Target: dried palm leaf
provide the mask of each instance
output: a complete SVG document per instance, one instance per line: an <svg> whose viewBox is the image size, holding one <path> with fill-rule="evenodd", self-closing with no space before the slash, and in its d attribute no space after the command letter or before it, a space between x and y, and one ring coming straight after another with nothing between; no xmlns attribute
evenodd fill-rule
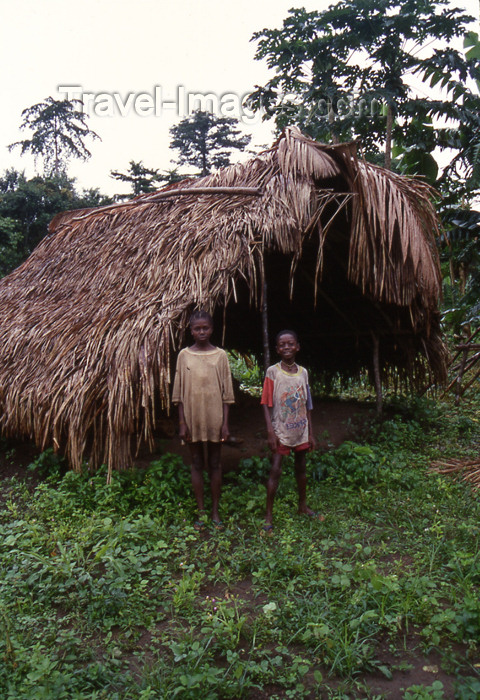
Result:
<svg viewBox="0 0 480 700"><path fill-rule="evenodd" d="M477 492L480 488L480 460L465 460L451 459L449 460L433 462L429 470L434 473L453 475L456 478L461 478L472 486L473 491Z"/></svg>
<svg viewBox="0 0 480 700"><path fill-rule="evenodd" d="M24 264L0 282L0 396L1 424L5 433L28 436L44 447L50 444L63 446L73 468L79 470L85 455L93 469L105 460L111 471L131 464L135 438L151 443L157 409L169 410L170 355L180 347L192 308L202 306L211 309L237 301L237 283L246 283L252 304L260 304L265 254L271 250L281 252L293 261L291 284L306 241L316 240L316 276L311 289L314 298L323 273L324 248L340 219L351 228L348 276L370 299L408 310L403 332L416 343L405 346L405 368L426 365L438 379L445 373L445 350L439 335L437 303L440 292L440 275L434 240L438 226L431 200L431 190L423 183L395 175L357 159L355 145L323 146L290 127L270 149L244 163L233 165L198 180L188 180L113 206L62 213L52 220L50 232Z"/></svg>

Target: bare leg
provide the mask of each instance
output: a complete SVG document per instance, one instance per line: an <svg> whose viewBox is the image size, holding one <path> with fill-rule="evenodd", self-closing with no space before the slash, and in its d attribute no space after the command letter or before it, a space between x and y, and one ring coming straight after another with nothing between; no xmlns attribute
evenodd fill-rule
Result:
<svg viewBox="0 0 480 700"><path fill-rule="evenodd" d="M277 491L282 470L282 455L278 454L273 454L271 467L267 484L267 497L265 521L266 525L272 525L273 515L273 505L275 496Z"/></svg>
<svg viewBox="0 0 480 700"><path fill-rule="evenodd" d="M222 471L220 459L221 453L221 443L208 442L207 444L209 473L210 477L210 486L212 502L212 520L218 523L220 522L219 510L218 511L221 491L222 479Z"/></svg>
<svg viewBox="0 0 480 700"><path fill-rule="evenodd" d="M199 514L204 510L204 481L203 477L204 459L203 443L200 442L189 443L191 459L191 482Z"/></svg>
<svg viewBox="0 0 480 700"><path fill-rule="evenodd" d="M298 495L299 500L298 511L299 513L312 515L313 513L312 509L307 506L306 499L306 460L305 451L295 453L295 475L297 483Z"/></svg>

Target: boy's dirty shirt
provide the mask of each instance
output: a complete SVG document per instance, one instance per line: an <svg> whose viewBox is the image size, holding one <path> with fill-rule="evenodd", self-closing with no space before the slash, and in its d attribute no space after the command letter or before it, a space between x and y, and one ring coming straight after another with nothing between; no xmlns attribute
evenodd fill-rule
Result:
<svg viewBox="0 0 480 700"><path fill-rule="evenodd" d="M202 352L192 351L186 347L179 353L171 403L177 404L182 402L184 410L185 420L191 434L192 442L220 442L223 419L223 403L234 404L234 396L230 369L227 354L222 348L217 348Z"/></svg>
<svg viewBox="0 0 480 700"><path fill-rule="evenodd" d="M298 370L295 374L284 372L279 363L268 368L266 374L262 396L261 404L272 408L272 424L275 434L282 445L293 447L309 442L309 429L307 412L313 408L309 386L307 370L297 364Z"/></svg>

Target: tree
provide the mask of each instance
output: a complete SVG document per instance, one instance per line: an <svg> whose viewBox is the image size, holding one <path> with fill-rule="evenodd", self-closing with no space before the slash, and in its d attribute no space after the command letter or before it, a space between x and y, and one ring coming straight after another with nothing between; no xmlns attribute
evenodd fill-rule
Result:
<svg viewBox="0 0 480 700"><path fill-rule="evenodd" d="M62 211L100 206L111 203L111 199L104 196L96 189L91 189L78 194L74 187L74 180L63 175L55 177L45 178L38 176L28 180L23 173L10 168L0 179L0 275L5 274L22 262L48 232L48 224L55 215Z"/></svg>
<svg viewBox="0 0 480 700"><path fill-rule="evenodd" d="M22 235L19 229L18 223L14 220L8 217L0 217L0 277L2 277L19 265L24 258L22 246Z"/></svg>
<svg viewBox="0 0 480 700"><path fill-rule="evenodd" d="M180 174L177 168L168 169L162 173L155 169L149 169L143 166L142 161L136 162L131 160L129 164L129 169L125 174L118 171L111 171L111 176L115 179L124 182L130 183L132 188L132 196L136 196L140 194L155 191L161 183L171 184L182 180L185 176ZM123 195L117 195L116 198L122 199L127 197Z"/></svg>
<svg viewBox="0 0 480 700"><path fill-rule="evenodd" d="M231 153L235 149L242 150L247 147L251 139L250 135L241 135L241 131L235 127L239 124L236 119L228 117L218 117L208 112L196 111L190 116L182 120L169 130L172 137L171 147L179 151L178 165L187 164L198 168L202 176L209 174L213 169L229 165Z"/></svg>
<svg viewBox="0 0 480 700"><path fill-rule="evenodd" d="M452 130L467 122L479 122L480 98L470 87L469 80L480 80L479 58L464 56L447 44L455 37L463 36L473 19L460 10L450 8L447 0L341 0L337 4L322 12L307 12L303 9L291 10L281 29L264 29L252 38L258 41L256 59L265 58L275 74L264 87L257 86L250 99L254 107L265 109L267 118L274 117L279 128L293 122L315 138L326 141L360 139L366 157L379 161L383 149L383 164L390 168L393 143L396 157L403 156L403 168L409 172L423 172L435 180L437 169L432 153L435 147L464 149L453 137ZM411 85L412 77L422 82L422 90L431 93L426 97L416 96ZM440 99L429 88L442 87L444 95ZM435 48L440 42L448 47Z"/></svg>
<svg viewBox="0 0 480 700"><path fill-rule="evenodd" d="M467 31L474 19L459 9L452 8L447 0L341 0L323 12L307 12L303 9L291 10L280 29L264 29L253 36L257 44L256 59L265 59L275 75L263 86L257 86L250 98L251 106L265 109L266 118L274 118L278 129L293 123L315 138L326 142L358 139L364 156L373 161L407 174L425 176L444 195L438 210L448 234L440 250L450 277L449 288L463 319L472 317L472 309L478 315L478 306L471 305L480 284L480 257L479 214L471 209L480 190L480 46L477 34ZM450 159L439 176L438 155L441 151ZM465 54L452 44L465 36Z"/></svg>
<svg viewBox="0 0 480 700"><path fill-rule="evenodd" d="M180 173L177 167L167 169L161 173L160 178L164 183L168 184L172 184L180 181L184 179L189 176Z"/></svg>
<svg viewBox="0 0 480 700"><path fill-rule="evenodd" d="M86 121L88 115L76 108L78 104L82 105L80 100L55 100L51 97L47 97L45 101L29 107L22 112L23 121L20 128L32 130L31 137L14 143L9 146L9 150L20 146L22 155L27 152L31 152L36 159L43 158L44 174L48 176L59 176L66 173L67 164L70 157L86 160L92 155L85 145L86 138L99 139L98 134L88 128Z"/></svg>
<svg viewBox="0 0 480 700"><path fill-rule="evenodd" d="M127 173L122 173L118 171L111 171L111 177L122 182L126 182L130 184L132 188L133 195L136 196L142 193L154 191L158 186L158 184L162 178L157 169L149 169L144 166L142 161L136 162L131 159Z"/></svg>

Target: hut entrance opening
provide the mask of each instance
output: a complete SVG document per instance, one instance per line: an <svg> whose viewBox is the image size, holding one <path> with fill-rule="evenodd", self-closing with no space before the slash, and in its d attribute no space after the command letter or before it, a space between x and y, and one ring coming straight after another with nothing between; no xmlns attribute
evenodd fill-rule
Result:
<svg viewBox="0 0 480 700"><path fill-rule="evenodd" d="M304 241L301 256L296 265L292 281L291 277L292 255L270 250L265 253L264 262L268 307L268 328L272 363L276 360L274 342L275 335L284 328L294 329L298 333L301 344L301 361L308 367L327 374L341 373L347 376L355 375L362 367L373 371L374 338L380 338L379 351L393 360L399 349L395 329L400 311L374 301L348 280L349 227L345 217L339 217L337 225L331 228L324 243L322 272L317 276L318 240L315 233ZM230 300L225 313L225 346L244 352L253 352L261 360L263 354L261 310L250 302L250 293L245 281L237 284L237 302ZM223 324L223 309L218 309L216 324L219 329Z"/></svg>

